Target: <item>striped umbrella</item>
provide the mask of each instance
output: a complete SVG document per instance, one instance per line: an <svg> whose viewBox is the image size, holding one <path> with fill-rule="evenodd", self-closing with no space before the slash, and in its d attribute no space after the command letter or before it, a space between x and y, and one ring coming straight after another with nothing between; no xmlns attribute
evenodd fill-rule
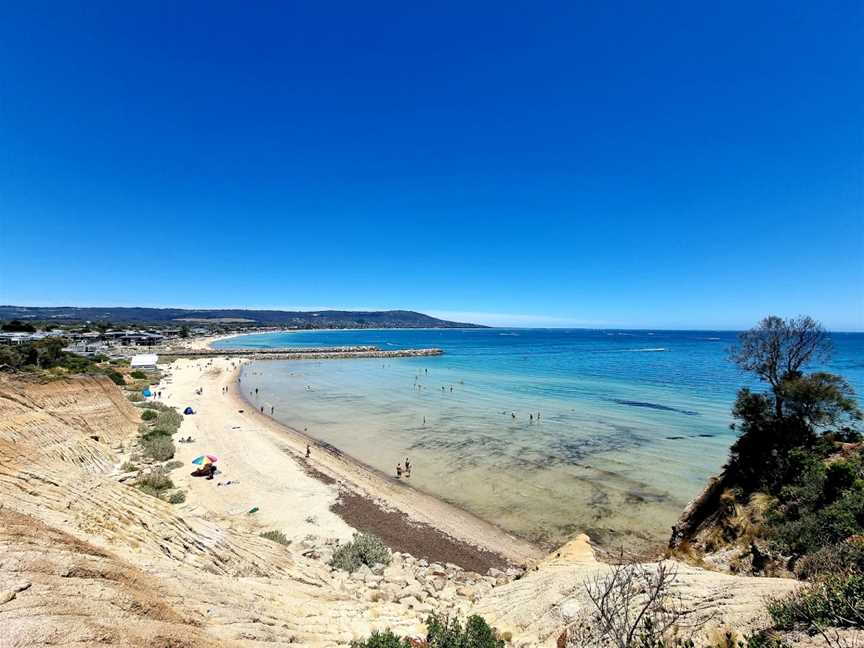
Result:
<svg viewBox="0 0 864 648"><path fill-rule="evenodd" d="M212 463L216 463L219 459L213 455L201 455L192 461L193 464L202 465L207 465Z"/></svg>

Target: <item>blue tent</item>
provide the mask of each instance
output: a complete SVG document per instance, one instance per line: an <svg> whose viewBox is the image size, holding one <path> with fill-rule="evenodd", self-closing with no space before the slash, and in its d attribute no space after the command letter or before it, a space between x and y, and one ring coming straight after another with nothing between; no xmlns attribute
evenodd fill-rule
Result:
<svg viewBox="0 0 864 648"><path fill-rule="evenodd" d="M143 396L148 397L152 396L152 392L148 389L144 389L142 393L143 393Z"/></svg>
<svg viewBox="0 0 864 648"><path fill-rule="evenodd" d="M195 413L194 412L192 408L187 406L184 411L183 413L186 415L190 415Z"/></svg>

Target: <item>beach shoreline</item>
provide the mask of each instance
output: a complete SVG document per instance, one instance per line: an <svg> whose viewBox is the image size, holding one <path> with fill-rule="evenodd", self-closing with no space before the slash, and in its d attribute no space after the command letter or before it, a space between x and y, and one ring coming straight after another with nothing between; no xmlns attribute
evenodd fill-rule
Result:
<svg viewBox="0 0 864 648"><path fill-rule="evenodd" d="M458 507L417 489L405 482L385 474L335 447L260 412L241 392L235 378L229 392L236 406L250 409L249 416L290 443L291 454L311 476L325 483L335 483L342 493L347 493L357 507L359 497L386 513L395 511L406 517L409 522L428 533L431 528L453 541L465 546L468 553L478 552L485 557L471 556L471 563L500 563L496 556L510 564L523 564L546 555L541 549ZM361 521L344 503L334 507L349 524ZM366 530L383 536L390 535L384 528L375 528L374 522ZM309 443L313 453L308 462L305 458L305 445ZM401 550L412 553L407 546Z"/></svg>
<svg viewBox="0 0 864 648"><path fill-rule="evenodd" d="M204 360L179 360L169 364L168 403L180 407L189 400L197 414L188 417L180 431L181 439L194 424L194 438L208 445L206 451L220 455L220 467L225 467L225 476L238 486L234 493L242 493L251 503L259 492L267 510L263 516L268 526L296 531L295 536L302 537L306 529L298 510L311 511L305 521L317 517L313 531L343 539L353 530L371 532L383 537L393 549L440 562L449 562L481 573L492 567L530 564L546 555L543 550L466 511L390 477L356 459L262 413L244 398L237 378L246 360L217 357ZM201 480L186 480L191 489L190 501L223 516L228 512L224 503L215 500ZM254 451L266 467L243 462L225 454L220 445L234 446L236 455ZM182 444L179 454L199 452ZM312 458L305 459L306 443L312 447ZM243 484L252 485L254 490L243 492Z"/></svg>

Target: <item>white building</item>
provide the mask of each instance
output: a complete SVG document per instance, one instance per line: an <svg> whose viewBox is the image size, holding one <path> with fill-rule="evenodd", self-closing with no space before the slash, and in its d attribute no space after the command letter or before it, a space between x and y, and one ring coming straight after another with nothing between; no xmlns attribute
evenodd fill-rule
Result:
<svg viewBox="0 0 864 648"><path fill-rule="evenodd" d="M155 369L158 361L158 354L140 354L132 357L130 363L131 369Z"/></svg>

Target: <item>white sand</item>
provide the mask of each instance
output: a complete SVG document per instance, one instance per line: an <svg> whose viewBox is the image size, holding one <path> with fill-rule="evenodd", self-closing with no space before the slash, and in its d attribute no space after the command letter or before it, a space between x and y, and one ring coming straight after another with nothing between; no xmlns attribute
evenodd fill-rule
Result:
<svg viewBox="0 0 864 648"><path fill-rule="evenodd" d="M177 443L176 459L186 465L172 473L172 480L187 491L187 502L201 507L234 525L256 526L262 530L279 529L291 538L302 538L309 534L350 539L353 530L328 508L336 500L337 490L307 475L296 461L280 449L285 446L249 417L238 413L234 397L222 393L221 388L232 383L234 372L231 362L219 359L181 360L173 363L159 388L163 391L163 401L182 410L191 405L196 414L186 416L175 439L193 437L194 443ZM191 477L192 460L203 453L217 455L220 472L211 480ZM247 514L254 506L260 509L254 514ZM194 394L199 387L204 389L201 396ZM239 367L241 361L234 361L234 366ZM229 481L230 485L217 485Z"/></svg>

